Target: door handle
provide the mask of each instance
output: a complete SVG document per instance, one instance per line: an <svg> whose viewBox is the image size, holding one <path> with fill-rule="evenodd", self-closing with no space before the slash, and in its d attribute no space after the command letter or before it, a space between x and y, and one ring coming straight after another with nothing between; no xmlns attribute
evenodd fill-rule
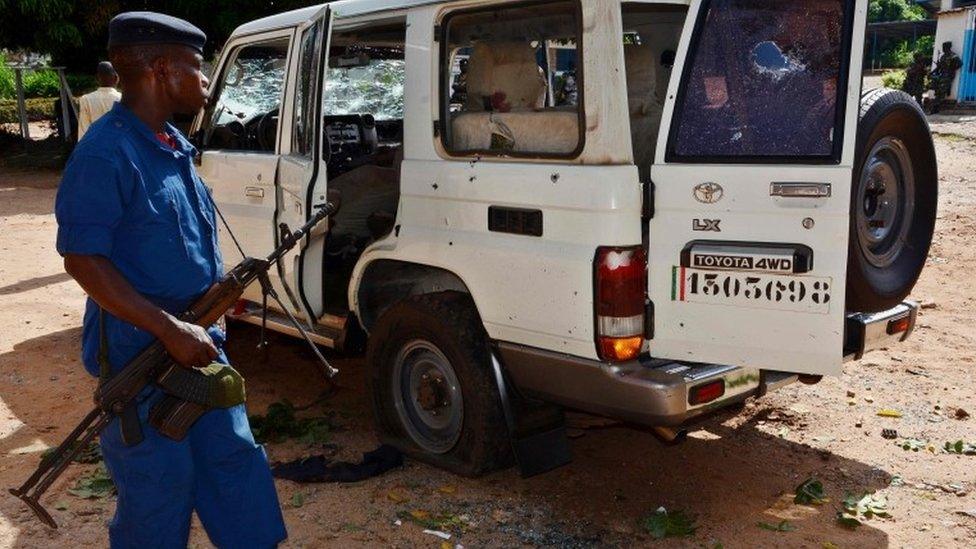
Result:
<svg viewBox="0 0 976 549"><path fill-rule="evenodd" d="M265 193L264 194L264 189L260 187L247 186L244 191L245 196L257 198L263 198Z"/></svg>
<svg viewBox="0 0 976 549"><path fill-rule="evenodd" d="M831 196L831 183L793 182L774 182L770 184L769 196L774 196L792 198L826 198Z"/></svg>

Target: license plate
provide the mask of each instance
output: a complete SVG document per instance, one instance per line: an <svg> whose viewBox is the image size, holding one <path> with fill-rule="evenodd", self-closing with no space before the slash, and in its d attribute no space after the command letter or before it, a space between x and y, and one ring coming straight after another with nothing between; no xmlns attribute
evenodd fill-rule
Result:
<svg viewBox="0 0 976 549"><path fill-rule="evenodd" d="M826 277L784 275L705 270L674 266L672 270L672 301L713 304L825 314L829 312L833 279Z"/></svg>

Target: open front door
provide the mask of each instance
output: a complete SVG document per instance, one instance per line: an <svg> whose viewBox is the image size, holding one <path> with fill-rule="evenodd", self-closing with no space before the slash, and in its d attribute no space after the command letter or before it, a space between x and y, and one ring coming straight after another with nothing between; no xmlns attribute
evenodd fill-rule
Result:
<svg viewBox="0 0 976 549"><path fill-rule="evenodd" d="M226 46L211 87L211 100L206 110L197 117L192 133L197 136L200 153L198 173L208 187L228 224L247 255L262 256L274 248L275 175L286 133L280 132L282 102L285 95L287 68L292 56L292 29L281 29L232 39ZM229 270L241 260L241 254L222 223L218 223L219 239L225 270ZM245 291L244 298L260 301L261 291L259 285L252 285ZM273 282L277 285L279 280L272 274Z"/></svg>
<svg viewBox="0 0 976 549"><path fill-rule="evenodd" d="M651 352L654 357L765 368L813 374L837 374L841 372L845 310L845 286L853 157L861 83L860 75L867 0L693 0L694 25L684 32L671 82L652 177L654 184L654 211L649 223L649 291L655 318Z"/></svg>
<svg viewBox="0 0 976 549"><path fill-rule="evenodd" d="M285 154L280 157L276 179L276 204L275 221L276 227L283 223L294 229L304 224L314 209L326 203L326 160L323 156L321 117L321 104L331 25L331 11L326 7L297 31L292 72L295 76L293 92L285 106L291 112L291 130ZM286 255L279 263L279 274L286 288L290 305L311 327L323 312L321 277L326 228L327 222L323 222L300 247ZM280 240L280 233L276 233L276 241Z"/></svg>

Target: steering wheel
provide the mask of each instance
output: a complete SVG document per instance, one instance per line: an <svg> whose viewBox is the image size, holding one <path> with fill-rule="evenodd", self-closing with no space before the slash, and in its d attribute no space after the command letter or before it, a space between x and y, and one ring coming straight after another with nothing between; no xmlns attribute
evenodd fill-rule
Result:
<svg viewBox="0 0 976 549"><path fill-rule="evenodd" d="M216 126L212 129L208 144L211 148L224 149L238 150L243 148L247 140L247 131L244 125L239 121L233 120L225 124Z"/></svg>
<svg viewBox="0 0 976 549"><path fill-rule="evenodd" d="M263 114L259 117L255 126L255 137L260 150L265 151L274 151L275 131L278 125L278 108Z"/></svg>

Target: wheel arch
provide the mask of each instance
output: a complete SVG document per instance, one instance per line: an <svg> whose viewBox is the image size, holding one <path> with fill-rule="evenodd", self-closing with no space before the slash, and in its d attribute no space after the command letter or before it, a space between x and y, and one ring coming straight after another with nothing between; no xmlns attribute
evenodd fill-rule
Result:
<svg viewBox="0 0 976 549"><path fill-rule="evenodd" d="M396 259L378 258L371 261L361 269L353 291L356 313L363 328L368 333L382 314L397 301L410 296L450 290L461 292L474 297L465 281L457 273L441 267Z"/></svg>

